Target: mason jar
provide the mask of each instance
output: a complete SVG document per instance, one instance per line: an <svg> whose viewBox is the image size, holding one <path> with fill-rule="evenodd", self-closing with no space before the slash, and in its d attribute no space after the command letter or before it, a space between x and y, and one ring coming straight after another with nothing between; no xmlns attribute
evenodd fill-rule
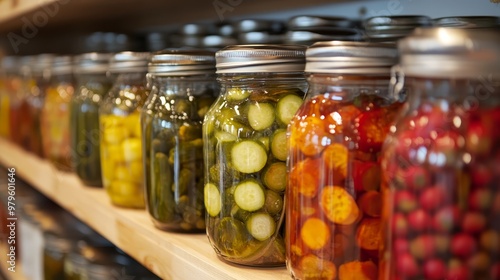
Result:
<svg viewBox="0 0 500 280"><path fill-rule="evenodd" d="M27 101L31 91L35 84L32 73L32 66L35 61L35 56L22 56L19 61L19 67L20 85L15 93L10 100L10 130L11 140L25 150L30 151L30 143L33 118L29 109Z"/></svg>
<svg viewBox="0 0 500 280"><path fill-rule="evenodd" d="M305 100L288 127L288 185L286 189L286 215L285 230L287 250L287 267L294 279L377 279L380 224L382 197L380 191L380 168L379 159L381 148L392 122L402 103L400 99L389 94L390 70L397 61L397 52L394 45L363 42L332 41L313 44L307 51L305 71L308 77L309 87Z"/></svg>
<svg viewBox="0 0 500 280"><path fill-rule="evenodd" d="M281 228L284 219L283 198L286 185L286 172L287 149L286 128L294 114L301 104L307 85L303 76L305 47L285 45L238 45L224 48L216 54L218 80L222 88L221 95L206 115L203 126L205 173L204 199L207 213L207 231L210 242L219 257L228 262L254 266L274 266L283 265L285 261L285 246Z"/></svg>
<svg viewBox="0 0 500 280"><path fill-rule="evenodd" d="M381 264L380 279L480 279L491 280L500 278L500 169L500 134L497 126L500 121L500 34L495 31L441 28L419 29L398 44L401 58L393 79L400 83L395 89L405 86L408 92L408 102L395 124L385 144L382 160L382 181L383 195Z"/></svg>
<svg viewBox="0 0 500 280"><path fill-rule="evenodd" d="M411 33L415 28L422 27L428 27L433 25L432 19L426 16L418 15L395 15L391 16L377 16L366 19L363 23L365 30L366 40L374 42L395 42Z"/></svg>
<svg viewBox="0 0 500 280"><path fill-rule="evenodd" d="M204 177L202 127L203 118L215 99L216 88L215 71L215 52L191 49L171 49L155 53L151 57L148 73L151 77L153 86L150 96L142 112L142 122L144 153L144 167L146 179L146 198L148 211L156 227L169 231L188 232L205 232L205 212L203 200Z"/></svg>
<svg viewBox="0 0 500 280"><path fill-rule="evenodd" d="M75 65L76 92L71 102L71 141L72 163L73 170L85 185L98 187L102 186L99 131L99 107L111 87L111 80L106 74L108 70L110 54L98 53L86 53L75 58Z"/></svg>
<svg viewBox="0 0 500 280"><path fill-rule="evenodd" d="M143 182L144 178L143 174L140 118L141 110L149 92L146 85L146 76L149 53L121 52L113 56L110 61L109 71L114 77L114 83L99 109L100 133L100 145L102 182L113 204L124 207L137 208L145 208Z"/></svg>
<svg viewBox="0 0 500 280"><path fill-rule="evenodd" d="M41 114L41 131L44 157L48 160L57 168L63 171L71 171L71 165L70 128L70 104L74 91L73 66L73 58L70 56L58 56L53 59L50 83L46 90L44 103Z"/></svg>

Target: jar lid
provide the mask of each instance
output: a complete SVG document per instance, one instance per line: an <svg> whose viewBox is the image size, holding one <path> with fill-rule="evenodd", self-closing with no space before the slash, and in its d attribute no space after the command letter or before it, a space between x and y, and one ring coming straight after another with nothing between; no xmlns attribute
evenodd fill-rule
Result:
<svg viewBox="0 0 500 280"><path fill-rule="evenodd" d="M268 32L264 31L254 31L256 32L251 32L243 33L239 34L239 42L242 44L279 44L283 42L284 40L284 35L280 34L272 34Z"/></svg>
<svg viewBox="0 0 500 280"><path fill-rule="evenodd" d="M469 28L489 28L500 27L500 17L488 16L461 16L459 17L448 17L438 18L434 20L435 25L441 27Z"/></svg>
<svg viewBox="0 0 500 280"><path fill-rule="evenodd" d="M210 51L197 49L184 49L169 49L158 52L152 54L148 68L148 72L157 76L185 76L209 74L215 74L215 59L214 54L216 53Z"/></svg>
<svg viewBox="0 0 500 280"><path fill-rule="evenodd" d="M246 32L263 31L269 31L273 32L278 33L284 29L284 26L282 22L270 20L266 20L260 19L261 20L253 19L245 19L236 23L236 28L238 32L242 33Z"/></svg>
<svg viewBox="0 0 500 280"><path fill-rule="evenodd" d="M110 59L109 72L114 73L129 73L146 72L147 70L148 61L150 54L149 52L133 52L127 51L125 52L121 52L116 54Z"/></svg>
<svg viewBox="0 0 500 280"><path fill-rule="evenodd" d="M366 34L369 39L382 40L395 40L404 37L413 31L416 27L432 26L433 24L431 18L425 16L405 15L399 16L379 16L366 19L363 24L365 28Z"/></svg>
<svg viewBox="0 0 500 280"><path fill-rule="evenodd" d="M51 73L55 75L72 74L73 68L73 57L71 56L57 56L52 60Z"/></svg>
<svg viewBox="0 0 500 280"><path fill-rule="evenodd" d="M113 54L91 52L93 53L88 53L80 55L76 57L76 63L75 72L80 74L91 73L95 73L99 74L100 73L104 74L108 71L109 67L109 61Z"/></svg>
<svg viewBox="0 0 500 280"><path fill-rule="evenodd" d="M291 31L287 32L286 37L286 43L298 44L311 45L317 42L337 40L342 41L361 41L363 38L363 34L357 29L353 28L319 27L305 31Z"/></svg>
<svg viewBox="0 0 500 280"><path fill-rule="evenodd" d="M189 23L184 25L180 28L179 33L183 35L196 35L200 36L205 35L212 34L215 32L216 28L213 24L209 23Z"/></svg>
<svg viewBox="0 0 500 280"><path fill-rule="evenodd" d="M221 50L216 53L217 71L218 74L231 73L256 73L260 72L264 73L275 72L303 72L305 63L305 54L306 46L296 45L237 45L229 46Z"/></svg>
<svg viewBox="0 0 500 280"><path fill-rule="evenodd" d="M389 74L391 67L397 63L398 53L394 44L383 43L361 42L334 41L328 42L318 42L309 47L306 53L306 65L305 72L314 73L360 74Z"/></svg>
<svg viewBox="0 0 500 280"><path fill-rule="evenodd" d="M500 74L500 33L494 30L476 29L432 28L418 28L410 36L398 42L398 48L401 54L400 65L404 74L409 76L455 78L460 78L473 77L492 74L496 75Z"/></svg>
<svg viewBox="0 0 500 280"><path fill-rule="evenodd" d="M319 16L315 16L303 15L301 16L297 16L290 18L287 24L288 29L294 31L303 30L307 30L312 27L322 27L320 26L334 27L347 28L356 26L356 22L344 17L337 17Z"/></svg>
<svg viewBox="0 0 500 280"><path fill-rule="evenodd" d="M237 44L237 40L235 38L226 36L214 35L209 35L202 38L202 47L207 48L222 48L226 46L231 45Z"/></svg>

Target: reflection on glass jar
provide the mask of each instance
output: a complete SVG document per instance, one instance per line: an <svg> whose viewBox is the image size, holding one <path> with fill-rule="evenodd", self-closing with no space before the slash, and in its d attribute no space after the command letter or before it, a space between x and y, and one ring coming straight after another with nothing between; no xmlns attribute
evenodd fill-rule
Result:
<svg viewBox="0 0 500 280"><path fill-rule="evenodd" d="M71 103L71 137L72 165L73 169L84 184L91 186L102 186L99 132L99 106L107 94L111 86L111 81L106 75L108 68L108 62L111 56L110 54L89 53L77 56L75 73L77 83L76 92Z"/></svg>
<svg viewBox="0 0 500 280"><path fill-rule="evenodd" d="M399 76L393 77L405 84L409 93L409 99L386 142L382 159L383 174L382 183L384 199L382 221L383 236L380 279L482 279L491 280L500 278L500 191L499 187L500 173L500 134L497 126L500 120L500 37L498 33L479 30L472 31L442 28L418 30L399 43L401 58Z"/></svg>
<svg viewBox="0 0 500 280"><path fill-rule="evenodd" d="M286 221L287 267L295 279L377 279L381 207L379 154L390 126L402 103L388 94L391 66L396 63L397 52L391 45L334 41L314 44L306 51L306 71L310 87L304 103L298 111L288 128L289 139L288 184L286 195Z"/></svg>
<svg viewBox="0 0 500 280"><path fill-rule="evenodd" d="M283 265L285 260L284 240L280 230L284 219L283 202L284 191L286 184L286 166L287 152L286 127L301 104L307 85L303 76L305 46L270 45L229 46L216 54L218 79L222 87L222 93L205 117L203 128L205 175L204 199L207 213L207 231L211 245L222 259L234 263L256 266L272 266Z"/></svg>
<svg viewBox="0 0 500 280"><path fill-rule="evenodd" d="M124 207L139 208L144 208L145 203L144 199L142 154L141 141L140 110L143 106L148 94L146 86L146 76L148 57L148 53L123 52L114 55L110 62L110 73L117 76L108 95L101 105L99 111L101 164L102 182L113 204Z"/></svg>
<svg viewBox="0 0 500 280"><path fill-rule="evenodd" d="M203 118L215 99L216 82L215 77L215 58L213 52L197 50L185 50L173 49L156 53L152 56L149 68L149 74L152 78L153 88L150 96L143 110L142 121L143 132L144 158L147 208L156 226L164 230L184 232L205 232L205 209L203 199L204 178L202 128Z"/></svg>
<svg viewBox="0 0 500 280"><path fill-rule="evenodd" d="M74 92L74 84L72 72L72 57L68 56L59 56L54 59L52 66L52 71L50 85L47 87L45 99L41 115L41 130L44 156L59 169L65 171L71 170L71 164L70 142L69 138L70 130L69 124L70 120L70 115L69 110L70 102Z"/></svg>

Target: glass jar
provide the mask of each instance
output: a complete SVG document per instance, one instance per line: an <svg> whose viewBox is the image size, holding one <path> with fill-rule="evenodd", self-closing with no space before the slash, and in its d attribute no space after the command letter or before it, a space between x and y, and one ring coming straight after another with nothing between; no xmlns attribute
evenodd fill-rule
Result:
<svg viewBox="0 0 500 280"><path fill-rule="evenodd" d="M435 26L439 27L462 28L472 29L485 28L490 28L492 29L500 27L500 17L488 16L460 16L458 17L446 17L434 19Z"/></svg>
<svg viewBox="0 0 500 280"><path fill-rule="evenodd" d="M399 39L403 38L412 32L416 27L426 27L434 25L432 19L426 16L402 15L398 15L396 16L377 16L366 19L363 24L364 24L366 39L373 42L395 42Z"/></svg>
<svg viewBox="0 0 500 280"><path fill-rule="evenodd" d="M44 103L41 114L41 130L44 156L57 168L63 171L71 171L70 132L70 104L74 91L73 68L73 60L71 56L58 56L53 59L50 83L47 89Z"/></svg>
<svg viewBox="0 0 500 280"><path fill-rule="evenodd" d="M147 64L149 53L121 52L111 57L109 72L116 77L113 85L106 98L100 106L99 112L100 130L100 142L102 182L113 204L124 207L137 208L144 208L145 205L143 183L144 178L143 173L141 139L140 113L148 94L146 83Z"/></svg>
<svg viewBox="0 0 500 280"><path fill-rule="evenodd" d="M28 99L32 90L35 86L35 81L33 77L33 71L32 67L36 59L34 56L25 56L20 59L20 67L19 72L21 84L15 96L11 99L10 106L11 106L10 125L12 141L28 151L31 151L31 135L33 127L33 117L29 108Z"/></svg>
<svg viewBox="0 0 500 280"><path fill-rule="evenodd" d="M242 45L228 47L216 53L218 79L222 88L221 95L206 115L203 126L205 173L204 199L207 213L207 232L211 244L220 258L229 262L254 266L274 266L283 265L285 260L284 240L281 233L284 216L283 199L286 182L286 128L293 115L302 103L304 92L307 87L303 74L305 46L271 45Z"/></svg>
<svg viewBox="0 0 500 280"><path fill-rule="evenodd" d="M75 75L76 81L76 92L71 102L71 139L72 165L73 169L77 175L85 185L98 187L102 186L101 169L99 130L99 106L101 102L106 96L111 86L111 81L106 74L111 56L110 54L94 53L81 54L76 59Z"/></svg>
<svg viewBox="0 0 500 280"><path fill-rule="evenodd" d="M398 44L401 55L399 74L396 78L407 87L409 99L386 142L382 160L383 173L382 184L383 190L382 243L380 279L482 279L491 280L500 278L500 191L498 183L500 179L500 134L497 127L500 120L500 34L494 31L436 28L418 30Z"/></svg>
<svg viewBox="0 0 500 280"><path fill-rule="evenodd" d="M146 179L146 198L148 210L156 227L169 231L188 232L205 232L205 212L203 200L203 194L204 178L202 128L203 118L215 99L216 82L215 77L215 57L212 51L172 49L156 53L152 57L149 66L149 74L152 78L153 87L149 98L142 112L142 120L144 155L144 167Z"/></svg>
<svg viewBox="0 0 500 280"><path fill-rule="evenodd" d="M45 232L44 235L43 265L44 280L64 280L64 265L65 259L67 255L71 250L72 246L72 240L65 237L59 233L53 232Z"/></svg>
<svg viewBox="0 0 500 280"><path fill-rule="evenodd" d="M380 174L379 155L389 127L401 105L401 101L388 94L391 66L397 62L397 53L395 47L387 44L333 41L313 44L306 52L306 71L310 85L304 103L292 120L288 129L289 142L288 151L288 185L286 191L286 223L287 266L294 279L377 279L379 235L382 197L380 191Z"/></svg>
<svg viewBox="0 0 500 280"><path fill-rule="evenodd" d="M19 63L19 59L13 56L3 57L1 64L1 70L0 95L0 136L11 139L10 134L10 101L15 95L21 85L20 81L20 77L18 73Z"/></svg>

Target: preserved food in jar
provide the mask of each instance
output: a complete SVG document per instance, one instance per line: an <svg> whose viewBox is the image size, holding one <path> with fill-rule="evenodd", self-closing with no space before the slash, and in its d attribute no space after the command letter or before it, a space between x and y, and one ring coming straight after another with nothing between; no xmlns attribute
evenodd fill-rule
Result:
<svg viewBox="0 0 500 280"><path fill-rule="evenodd" d="M19 65L18 58L11 56L2 58L1 67L1 75L2 75L0 83L0 136L10 139L10 104L11 100L18 90L21 84L20 79L18 72Z"/></svg>
<svg viewBox="0 0 500 280"><path fill-rule="evenodd" d="M159 52L152 55L148 73L151 77L153 86L148 100L142 112L142 120L144 155L144 167L146 179L146 195L147 207L155 225L159 228L170 231L189 232L205 232L205 209L203 199L204 178L202 128L202 122L205 115L214 100L216 86L215 75L215 58L213 52L191 49L192 50L172 49Z"/></svg>
<svg viewBox="0 0 500 280"><path fill-rule="evenodd" d="M405 74L393 76L400 83L395 88L404 83L410 93L408 103L404 108L385 144L382 160L383 176L382 246L380 279L484 279L488 280L499 279L500 251L500 191L498 187L500 158L500 135L496 126L500 118L500 37L498 33L481 30L468 30L436 28L418 30L398 44L402 59L396 73Z"/></svg>
<svg viewBox="0 0 500 280"><path fill-rule="evenodd" d="M44 103L41 114L41 129L43 149L44 156L60 170L67 171L71 171L70 132L70 114L69 110L70 102L74 92L73 68L73 59L69 56L59 56L54 59L52 66L50 84L47 89Z"/></svg>
<svg viewBox="0 0 500 280"><path fill-rule="evenodd" d="M144 198L141 138L140 111L147 97L149 91L146 87L146 77L148 53L123 52L114 55L110 62L110 73L117 75L114 83L108 95L101 105L99 110L100 132L100 143L102 182L113 204L124 207L137 208L144 208L145 204Z"/></svg>
<svg viewBox="0 0 500 280"><path fill-rule="evenodd" d="M297 109L301 105L306 84L302 74L304 65L304 46L270 45L228 46L216 54L218 79L223 89L220 96L207 114L203 126L205 173L204 199L207 212L207 232L211 243L217 253L223 260L244 265L265 266L283 265L285 260L284 241L281 232L281 227L284 217L283 200L286 177L286 127Z"/></svg>
<svg viewBox="0 0 500 280"><path fill-rule="evenodd" d="M288 183L286 191L286 223L287 267L295 279L352 279L377 279L381 207L379 154L390 126L402 103L388 93L390 77L390 67L397 62L397 50L392 46L385 44L333 41L313 44L306 52L306 71L308 75L309 89L304 102L292 120L288 129L289 138Z"/></svg>
<svg viewBox="0 0 500 280"><path fill-rule="evenodd" d="M10 100L10 130L11 140L26 150L30 151L30 139L32 128L32 124L33 120L28 105L27 101L31 90L34 86L34 80L32 77L32 65L35 58L32 56L25 56L20 58L19 62L20 62L19 72L20 78L20 85L17 92L12 97Z"/></svg>
<svg viewBox="0 0 500 280"><path fill-rule="evenodd" d="M71 135L72 165L73 169L84 184L91 186L102 186L99 132L99 106L111 87L111 80L107 77L106 73L111 55L107 54L93 53L88 53L77 57L75 71L76 77L76 92L71 102Z"/></svg>

